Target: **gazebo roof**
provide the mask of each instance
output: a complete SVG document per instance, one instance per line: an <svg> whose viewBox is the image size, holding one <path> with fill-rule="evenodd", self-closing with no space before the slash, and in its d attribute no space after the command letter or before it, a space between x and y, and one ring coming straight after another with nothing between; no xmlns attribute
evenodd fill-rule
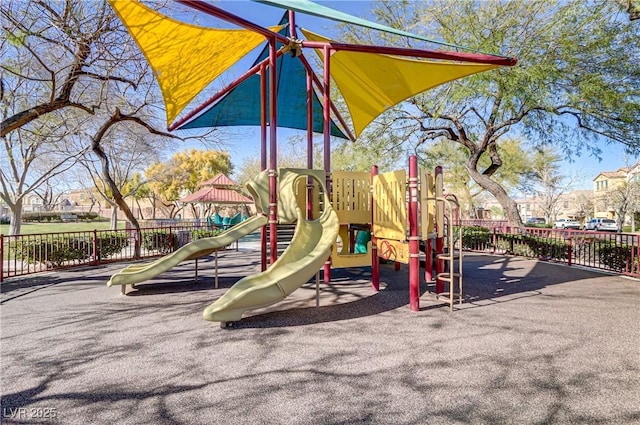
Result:
<svg viewBox="0 0 640 425"><path fill-rule="evenodd" d="M185 203L195 203L199 202L206 203L235 204L253 203L253 200L231 189L226 189L215 187L205 187L179 200Z"/></svg>
<svg viewBox="0 0 640 425"><path fill-rule="evenodd" d="M199 184L198 183L198 187L224 187L228 188L233 187L239 187L240 185L236 182L231 179L223 173L220 173L208 180Z"/></svg>

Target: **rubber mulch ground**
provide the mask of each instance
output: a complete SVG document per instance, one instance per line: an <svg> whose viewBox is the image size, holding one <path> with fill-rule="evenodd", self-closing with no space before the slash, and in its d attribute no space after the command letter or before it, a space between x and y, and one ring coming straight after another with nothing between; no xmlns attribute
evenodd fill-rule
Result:
<svg viewBox="0 0 640 425"><path fill-rule="evenodd" d="M630 424L640 424L640 281L526 259L485 255L466 255L464 264L465 302L452 312L424 292L419 313L409 311L407 267L395 273L393 265L383 265L381 292L375 293L370 290L370 269L334 270L332 285L320 284L320 308L315 307L315 284L311 281L279 305L253 312L229 330L202 319L203 309L243 276L257 272L259 262L258 252L242 249L220 255L220 289L214 289L212 259L199 262L199 282L194 282L194 262L187 263L121 296L119 288L107 288L106 281L122 264L9 280L1 284L2 423L93 424Z"/></svg>

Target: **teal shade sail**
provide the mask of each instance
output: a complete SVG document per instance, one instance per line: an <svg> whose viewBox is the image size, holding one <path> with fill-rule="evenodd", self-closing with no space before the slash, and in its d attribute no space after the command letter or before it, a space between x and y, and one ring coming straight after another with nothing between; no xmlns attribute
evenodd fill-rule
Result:
<svg viewBox="0 0 640 425"><path fill-rule="evenodd" d="M206 128L224 126L251 126L260 125L260 76L256 74L247 79L193 119L178 128L185 129ZM307 94L306 71L303 65L298 58L292 57L287 53L277 58L277 126L292 129L307 130ZM313 115L313 132L323 133L323 107L314 91L312 95ZM332 120L330 124L330 135L344 139L349 139ZM268 57L270 48L266 45L252 66L254 66ZM287 12L281 20L281 24L288 23ZM267 93L267 118L269 115L269 93ZM271 69L267 69L267 81L269 81ZM279 31L285 36L286 27ZM279 42L277 48L283 47Z"/></svg>

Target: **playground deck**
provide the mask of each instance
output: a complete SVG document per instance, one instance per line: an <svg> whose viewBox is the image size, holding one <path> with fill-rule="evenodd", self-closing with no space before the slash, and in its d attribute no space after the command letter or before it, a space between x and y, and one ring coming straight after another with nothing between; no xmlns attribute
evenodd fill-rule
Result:
<svg viewBox="0 0 640 425"><path fill-rule="evenodd" d="M227 251L220 257L220 289L214 289L211 261L200 261L200 282L193 283L193 262L185 263L153 280L174 282L157 285L141 284L127 296L104 284L123 264L62 272L6 282L1 285L2 389L2 423L117 424L304 424L597 423L631 424L640 422L640 308L640 281L519 258L479 255L465 256L465 304L452 313L423 294L419 313L409 311L407 267L397 273L391 264L381 266L381 291L374 295L369 288L369 269L334 270L332 285L320 285L320 308L315 308L315 285L307 284L282 303L254 312L231 330L202 319L202 310L241 277L258 270L260 254L242 245L239 252Z"/></svg>

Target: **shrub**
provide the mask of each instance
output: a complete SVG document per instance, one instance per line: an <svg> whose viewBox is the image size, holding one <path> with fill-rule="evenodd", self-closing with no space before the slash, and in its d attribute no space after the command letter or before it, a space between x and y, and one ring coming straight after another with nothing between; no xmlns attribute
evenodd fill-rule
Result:
<svg viewBox="0 0 640 425"><path fill-rule="evenodd" d="M48 238L26 239L17 243L14 248L16 257L29 263L39 263L46 264L48 268L57 267L69 262L86 260L91 257L92 249L92 241L82 237L64 237L58 238L46 237Z"/></svg>
<svg viewBox="0 0 640 425"><path fill-rule="evenodd" d="M632 246L626 245L617 245L612 242L604 244L601 244L598 250L598 257L601 264L612 271L638 273L640 272L639 258L633 258L634 251ZM635 260L633 266L631 263L632 259Z"/></svg>
<svg viewBox="0 0 640 425"><path fill-rule="evenodd" d="M467 227L463 227L462 232L462 243L463 249L485 249L493 246L492 241L492 233L490 230L480 226L469 226Z"/></svg>
<svg viewBox="0 0 640 425"><path fill-rule="evenodd" d="M191 233L191 240L196 240L205 238L214 237L222 233L222 231L218 229L214 229L210 230L193 230Z"/></svg>
<svg viewBox="0 0 640 425"><path fill-rule="evenodd" d="M78 220L91 221L95 220L100 217L97 213L93 212L76 212L78 213L73 213L77 216Z"/></svg>
<svg viewBox="0 0 640 425"><path fill-rule="evenodd" d="M60 214L59 212L28 212L23 214L22 219L23 222L42 222L61 221Z"/></svg>
<svg viewBox="0 0 640 425"><path fill-rule="evenodd" d="M143 248L150 251L157 251L161 254L167 254L178 248L178 241L177 234L164 231L152 231L143 233L142 242Z"/></svg>
<svg viewBox="0 0 640 425"><path fill-rule="evenodd" d="M497 243L498 248L503 249L508 254L530 257L546 258L558 260L563 260L568 258L568 246L565 241L555 240L551 240L541 237L536 237L524 235L499 235L499 239Z"/></svg>
<svg viewBox="0 0 640 425"><path fill-rule="evenodd" d="M119 232L115 232L111 233L103 233L99 234L96 240L96 244L97 250L96 255L97 259L103 259L119 252L130 244L130 238L127 233Z"/></svg>

